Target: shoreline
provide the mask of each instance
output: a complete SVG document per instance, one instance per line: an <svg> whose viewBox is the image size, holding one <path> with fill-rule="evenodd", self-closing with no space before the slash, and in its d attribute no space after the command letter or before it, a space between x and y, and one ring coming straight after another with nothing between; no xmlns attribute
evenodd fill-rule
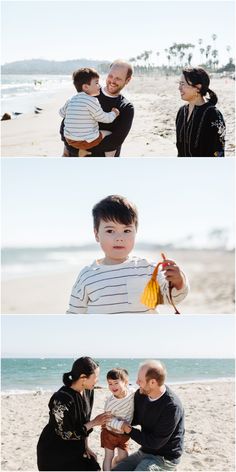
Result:
<svg viewBox="0 0 236 472"><path fill-rule="evenodd" d="M170 76L167 81L163 76L153 77L137 77L133 78L130 84L121 93L134 104L135 110L134 121L131 130L122 146L121 157L135 157L177 157L177 151L175 143L175 118L178 110L183 104L178 92L176 81L179 76ZM61 120L58 111L68 98L74 94L73 84L56 92L50 104L46 105L42 113L36 115L32 113L23 114L19 119L8 120L2 122L2 157L61 157L63 145L60 139L59 131ZM234 104L231 98L234 93L235 82L231 79L225 78L212 78L212 87L220 97L219 108L223 114L227 125L226 148L226 157L234 157L235 147L234 114Z"/></svg>
<svg viewBox="0 0 236 472"><path fill-rule="evenodd" d="M168 386L175 386L179 388L183 386L200 385L204 385L217 383L235 383L235 377L225 377L223 378L219 377L215 377L211 379L210 378L204 379L188 380L168 381ZM15 395L43 395L52 394L57 390L52 388L44 389L40 387L38 389L28 390L19 390L1 391L0 393L2 398ZM109 389L104 385L95 386L95 391L102 391L109 392ZM130 386L135 387L136 384L129 383Z"/></svg>
<svg viewBox="0 0 236 472"><path fill-rule="evenodd" d="M184 453L178 468L180 472L233 471L234 466L234 382L222 382L176 385L171 387L180 398L185 408L185 427L186 431ZM2 397L2 471L30 471L37 471L36 460L36 446L40 433L48 421L48 402L51 394L33 395L11 395ZM103 450L100 446L100 428L96 427L89 438L89 445L98 455L98 463L102 465L103 455ZM92 417L102 412L108 389L96 389L94 397L95 398ZM131 439L129 445L129 452L134 453L140 446Z"/></svg>

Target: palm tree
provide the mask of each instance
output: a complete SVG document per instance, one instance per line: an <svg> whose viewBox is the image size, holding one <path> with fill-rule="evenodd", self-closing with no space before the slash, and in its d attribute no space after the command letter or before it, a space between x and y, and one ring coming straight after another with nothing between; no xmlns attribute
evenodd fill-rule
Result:
<svg viewBox="0 0 236 472"><path fill-rule="evenodd" d="M215 67L216 65L216 59L218 55L218 50L214 49L211 54L214 59L213 63L214 65Z"/></svg>
<svg viewBox="0 0 236 472"><path fill-rule="evenodd" d="M230 58L230 56L231 46L227 45L229 46L226 46L226 49L229 55L229 60Z"/></svg>
<svg viewBox="0 0 236 472"><path fill-rule="evenodd" d="M202 65L204 61L203 59L203 55L205 51L205 49L204 48L200 48L201 57L201 61Z"/></svg>
<svg viewBox="0 0 236 472"><path fill-rule="evenodd" d="M193 55L194 54L190 53L188 55L188 66L190 67L191 66L191 62Z"/></svg>
<svg viewBox="0 0 236 472"><path fill-rule="evenodd" d="M168 66L170 69L170 65L171 57L170 50L166 48L164 51L165 51L168 62Z"/></svg>
<svg viewBox="0 0 236 472"><path fill-rule="evenodd" d="M206 58L207 61L211 48L211 45L207 45L206 48L205 52Z"/></svg>

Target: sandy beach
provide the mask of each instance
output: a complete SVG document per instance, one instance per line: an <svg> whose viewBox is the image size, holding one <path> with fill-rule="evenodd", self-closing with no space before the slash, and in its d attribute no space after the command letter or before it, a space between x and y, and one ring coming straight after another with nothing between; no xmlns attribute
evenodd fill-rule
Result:
<svg viewBox="0 0 236 472"><path fill-rule="evenodd" d="M183 103L179 96L177 81L180 77L146 77L133 77L132 81L123 91L124 95L133 102L135 109L135 115L132 128L122 147L121 157L176 157L175 134L175 119L177 111ZM48 104L44 108L42 113L37 115L32 113L22 115L16 119L1 122L2 136L2 146L1 151L2 157L60 157L62 152L62 142L60 141L59 130L61 119L58 113L59 109L70 96L74 94L73 84L71 87L57 92ZM234 94L235 82L229 78L218 78L211 81L211 87L218 95L219 99L218 106L224 116L227 128L226 147L226 157L234 156L235 150L234 121Z"/></svg>
<svg viewBox="0 0 236 472"><path fill-rule="evenodd" d="M178 472L187 471L224 471L233 472L234 466L234 385L232 381L224 382L195 383L171 386L179 396L185 408L186 418L185 424L186 428L185 447L181 463L178 467ZM2 471L31 470L37 470L35 450L37 442L42 429L46 425L48 418L48 402L50 394L31 393L33 394L6 395L2 396ZM98 455L98 462L102 465L103 452L100 446L100 430L97 426L90 437L90 446ZM108 393L107 389L96 389L93 416L102 412L105 399ZM130 439L130 452L137 451L138 445Z"/></svg>
<svg viewBox="0 0 236 472"><path fill-rule="evenodd" d="M223 251L206 251L174 250L170 252L170 257L177 261L189 278L190 286L190 292L187 298L179 305L181 314L234 314L234 253ZM71 289L80 270L74 268L65 272L43 275L36 275L29 277L24 277L2 281L2 314L62 314L66 311ZM161 306L159 308L160 313L173 313L173 307ZM156 260L156 254L151 253L144 255L150 260Z"/></svg>

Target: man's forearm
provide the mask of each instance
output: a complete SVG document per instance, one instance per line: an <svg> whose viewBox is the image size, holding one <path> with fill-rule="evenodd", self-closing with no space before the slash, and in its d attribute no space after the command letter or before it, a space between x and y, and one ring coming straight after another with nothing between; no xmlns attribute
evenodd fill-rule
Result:
<svg viewBox="0 0 236 472"><path fill-rule="evenodd" d="M113 129L111 134L105 137L98 146L92 148L92 153L94 156L97 151L98 153L112 151L120 147L129 133L133 121L134 111L131 107L126 113L122 114Z"/></svg>

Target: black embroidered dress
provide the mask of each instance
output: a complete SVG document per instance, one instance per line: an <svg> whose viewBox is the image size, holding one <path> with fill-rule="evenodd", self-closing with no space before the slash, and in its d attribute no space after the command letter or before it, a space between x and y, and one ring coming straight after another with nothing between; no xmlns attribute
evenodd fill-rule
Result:
<svg viewBox="0 0 236 472"><path fill-rule="evenodd" d="M224 119L220 111L214 106L208 102L200 106L195 106L188 121L188 117L189 105L185 105L180 108L177 114L176 121L176 135L177 141L178 157L224 157L225 139L225 135L226 131Z"/></svg>
<svg viewBox="0 0 236 472"><path fill-rule="evenodd" d="M85 450L85 440L92 430L87 431L85 424L90 421L90 417L93 404L94 391L85 390L82 395L69 387L63 386L58 392L54 393L49 402L49 421L43 430L38 441L37 449L38 469L44 471L66 471L99 470L99 467L95 460L91 460L86 457Z"/></svg>

